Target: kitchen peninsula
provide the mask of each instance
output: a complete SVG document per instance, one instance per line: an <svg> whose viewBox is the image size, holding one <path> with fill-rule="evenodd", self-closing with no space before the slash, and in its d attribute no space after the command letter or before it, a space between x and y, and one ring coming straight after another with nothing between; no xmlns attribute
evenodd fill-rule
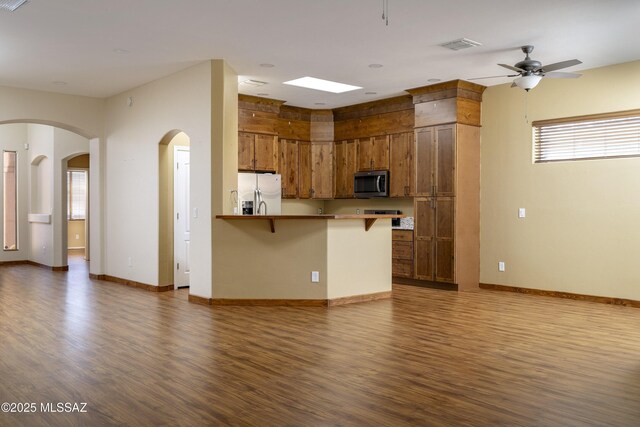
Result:
<svg viewBox="0 0 640 427"><path fill-rule="evenodd" d="M252 215L220 215L215 218L224 224L220 227L228 243L222 248L214 248L224 261L214 267L215 285L212 298L205 303L216 305L292 305L327 306L386 298L391 297L391 219L402 215L287 215L270 216Z"/></svg>

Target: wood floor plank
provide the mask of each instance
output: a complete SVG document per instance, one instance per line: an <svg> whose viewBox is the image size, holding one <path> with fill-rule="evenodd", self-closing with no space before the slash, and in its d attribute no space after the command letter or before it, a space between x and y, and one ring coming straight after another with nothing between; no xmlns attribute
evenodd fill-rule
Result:
<svg viewBox="0 0 640 427"><path fill-rule="evenodd" d="M527 426L640 425L640 309L493 291L459 293L394 284L393 299L336 307L211 307L188 303L186 289L157 294L89 278L83 261L70 258L70 272L53 272L27 265L0 266L0 402L87 402L87 414L46 413L24 414L0 414L0 425L50 426L65 425L257 425L377 425L384 426L423 425L446 426L513 425Z"/></svg>

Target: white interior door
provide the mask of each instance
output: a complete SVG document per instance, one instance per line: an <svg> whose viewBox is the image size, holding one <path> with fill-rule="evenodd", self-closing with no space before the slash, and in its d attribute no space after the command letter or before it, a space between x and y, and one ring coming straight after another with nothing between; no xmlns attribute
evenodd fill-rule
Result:
<svg viewBox="0 0 640 427"><path fill-rule="evenodd" d="M189 263L190 241L190 217L189 213L190 199L190 156L189 147L177 146L174 149L174 162L175 166L174 175L174 270L174 284L176 288L185 287L189 286L189 276L190 270Z"/></svg>

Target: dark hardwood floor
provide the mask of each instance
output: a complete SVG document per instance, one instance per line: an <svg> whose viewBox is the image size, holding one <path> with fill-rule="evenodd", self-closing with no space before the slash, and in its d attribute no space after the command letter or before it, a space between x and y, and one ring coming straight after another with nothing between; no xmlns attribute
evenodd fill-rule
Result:
<svg viewBox="0 0 640 427"><path fill-rule="evenodd" d="M314 426L319 425L392 426L413 425L480 426L496 425L561 426L595 425L640 426L640 309L493 291L459 293L396 285L393 299L333 308L251 307L207 307L187 303L183 291L157 294L88 278L84 263L75 259L66 274L26 265L0 267L0 402L36 402L38 413L0 413L0 426L117 425L153 426L198 425ZM87 402L86 413L40 413L40 403Z"/></svg>

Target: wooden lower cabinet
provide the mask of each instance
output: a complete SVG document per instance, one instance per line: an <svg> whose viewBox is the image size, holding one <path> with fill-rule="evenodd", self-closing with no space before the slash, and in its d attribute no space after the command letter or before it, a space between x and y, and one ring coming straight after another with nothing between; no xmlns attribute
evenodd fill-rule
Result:
<svg viewBox="0 0 640 427"><path fill-rule="evenodd" d="M414 251L413 230L392 230L392 277L413 278Z"/></svg>
<svg viewBox="0 0 640 427"><path fill-rule="evenodd" d="M444 198L416 198L414 203L415 225L414 235L415 241L415 279L455 283L454 213L455 209L455 198L446 197Z"/></svg>

